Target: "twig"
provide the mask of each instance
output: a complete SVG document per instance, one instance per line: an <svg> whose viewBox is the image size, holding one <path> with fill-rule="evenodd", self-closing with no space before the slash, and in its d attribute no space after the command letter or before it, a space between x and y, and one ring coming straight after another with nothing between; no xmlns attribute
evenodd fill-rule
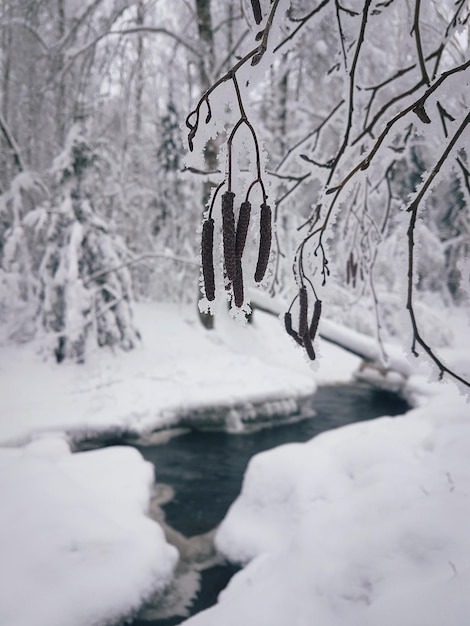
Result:
<svg viewBox="0 0 470 626"><path fill-rule="evenodd" d="M415 0L415 6L414 21L412 31L414 34L416 44L418 59L424 84L430 85L430 80L427 71L424 58L421 39L419 19L420 11L421 0Z"/></svg>
<svg viewBox="0 0 470 626"><path fill-rule="evenodd" d="M276 172L280 169L292 153L305 142L315 135L317 135L317 141L321 131L324 127L341 107L345 103L343 98L327 115L319 125L305 137L300 140L293 146L288 150L276 168Z"/></svg>
<svg viewBox="0 0 470 626"><path fill-rule="evenodd" d="M414 309L413 299L414 287L414 250L415 246L414 235L419 206L429 188L439 172L442 166L446 161L465 129L470 123L470 113L468 113L460 125L444 150L436 164L424 182L413 200L407 209L410 214L410 224L407 232L408 242L408 294L406 307L409 313L413 330L413 341L411 349L414 355L418 356L416 349L416 344L420 345L440 370L441 379L445 373L467 386L470 387L470 382L460 376L443 364L441 360L437 357L431 347L425 342L420 333Z"/></svg>
<svg viewBox="0 0 470 626"><path fill-rule="evenodd" d="M199 268L199 261L185 258L174 255L170 255L163 253L148 252L139 255L138 257L134 257L116 266L99 270L87 277L84 285L87 286L92 282L106 275L111 273L141 262L147 259L158 259L167 260L192 266L195 268Z"/></svg>
<svg viewBox="0 0 470 626"><path fill-rule="evenodd" d="M13 155L13 159L19 171L19 172L23 172L25 168L23 159L21 153L21 151L3 116L0 111L0 129Z"/></svg>
<svg viewBox="0 0 470 626"><path fill-rule="evenodd" d="M302 18L295 20L290 21L300 21L299 25L280 43L274 48L273 52L275 53L289 41L295 37L298 32L311 18L329 4L330 0L323 0L319 5L308 14Z"/></svg>

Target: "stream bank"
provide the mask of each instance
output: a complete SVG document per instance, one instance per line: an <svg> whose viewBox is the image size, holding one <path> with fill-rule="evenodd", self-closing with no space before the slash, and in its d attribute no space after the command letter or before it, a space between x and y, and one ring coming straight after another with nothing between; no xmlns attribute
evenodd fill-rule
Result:
<svg viewBox="0 0 470 626"><path fill-rule="evenodd" d="M370 420L383 415L392 416L402 414L410 408L407 402L392 392L378 389L363 383L321 386L311 401L309 418L280 421L274 426L266 427L262 424L235 434L211 430L182 430L179 435L168 438L160 435L157 439L132 443L155 468L156 488L150 511L151 516L163 526L168 541L178 548L180 557L175 579L164 594L147 603L131 624L135 626L175 626L188 617L214 604L218 595L239 568L227 562L214 549L213 536L231 504L239 494L246 467L253 455L285 443L304 442L322 432L360 421Z"/></svg>

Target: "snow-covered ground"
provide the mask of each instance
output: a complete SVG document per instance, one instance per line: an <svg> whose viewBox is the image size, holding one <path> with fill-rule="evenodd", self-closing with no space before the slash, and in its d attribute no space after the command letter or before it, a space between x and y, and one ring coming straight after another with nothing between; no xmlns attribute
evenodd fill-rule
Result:
<svg viewBox="0 0 470 626"><path fill-rule="evenodd" d="M289 444L256 456L252 460L246 474L241 495L229 511L216 536L216 546L231 560L250 564L233 579L215 607L184 623L188 626L275 626L320 624L324 626L466 626L470 623L470 407L463 398L448 390L433 398L430 403L399 418L384 417L374 421L356 424L323 434L304 444Z"/></svg>
<svg viewBox="0 0 470 626"><path fill-rule="evenodd" d="M145 515L153 482L153 467L144 461L138 452L131 448L118 447L72 455L66 442L60 436L40 438L23 448L0 448L0 553L0 625L5 626L89 626L103 623L104 618L116 621L136 610L147 597L165 586L171 576L178 557L176 549L167 543L160 527Z"/></svg>
<svg viewBox="0 0 470 626"><path fill-rule="evenodd" d="M308 395L316 390L316 382L311 370L291 341L281 330L279 320L261 312L256 312L254 325L243 327L228 318L219 320L216 331L205 331L198 320L195 307L180 308L171 304L149 305L136 306L136 321L144 339L138 348L128 353L120 353L118 358L104 350L95 350L86 365L46 363L36 354L32 345L0 348L0 376L3 384L0 398L0 444L23 443L35 433L53 430L64 431L79 438L101 432L121 430L140 433L178 423L179 419L210 405L237 406ZM342 362L336 358L338 366L335 377L348 377L359 361L354 357L346 355ZM342 352L333 349L332 358Z"/></svg>
<svg viewBox="0 0 470 626"><path fill-rule="evenodd" d="M279 321L259 312L254 326L243 328L227 320L219 322L217 332L205 332L197 321L195 311L170 305L137 306L137 322L144 338L141 346L133 352L117 355L98 350L86 365L45 363L36 353L34 345L2 347L0 351L0 470L0 626L92 626L132 614L145 598L169 582L178 556L175 549L167 544L160 526L146 515L153 485L153 468L133 449L121 447L71 454L65 433L79 439L98 433L125 430L143 433L153 428L176 423L177 418L214 403L231 407L267 404L274 410L281 408L287 397L310 395L316 388L315 378L299 353L279 330ZM358 360L347 357L336 375L348 377Z"/></svg>
<svg viewBox="0 0 470 626"><path fill-rule="evenodd" d="M166 542L160 527L146 516L152 485L152 469L136 451L121 447L71 454L67 440L103 432L126 431L141 433L173 424L213 404L231 408L228 425L241 427L240 416L249 419L254 407L281 410L288 397L301 398L314 392L317 382L349 380L360 359L323 342L321 368L314 374L273 317L257 312L254 325L243 328L221 319L215 332L205 332L198 323L194 311L169 305L145 305L136 309L144 343L137 350L117 357L103 351L94 353L86 365L44 363L30 346L0 348L0 498L0 625L5 626L95 626L132 613L144 598L170 581L178 554ZM407 388L421 405L403 418L384 418L327 433L306 444L285 446L253 458L241 494L217 534L217 545L232 559L249 564L230 584L216 607L186 622L192 625L256 625L385 626L390 623L411 626L469 626L470 534L467 530L470 513L470 409L453 385L427 384L426 378L412 377ZM468 368L468 356L463 349L446 354Z"/></svg>
<svg viewBox="0 0 470 626"><path fill-rule="evenodd" d="M358 423L322 434L304 444L288 444L253 457L246 472L241 494L232 506L215 536L216 546L228 559L246 565L221 594L217 605L185 621L184 626L286 626L379 626L469 626L470 618L470 403L452 382L431 383L421 374L410 379L407 389L418 406L403 416ZM444 350L447 361L470 373L470 337L463 321L455 349Z"/></svg>

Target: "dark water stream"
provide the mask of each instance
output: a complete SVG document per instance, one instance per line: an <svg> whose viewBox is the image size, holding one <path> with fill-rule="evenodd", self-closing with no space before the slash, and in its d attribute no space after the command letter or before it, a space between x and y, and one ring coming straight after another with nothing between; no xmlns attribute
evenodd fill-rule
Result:
<svg viewBox="0 0 470 626"><path fill-rule="evenodd" d="M167 503L162 505L166 524L196 545L200 536L207 542L207 533L215 528L222 520L230 505L239 494L244 473L249 460L254 454L285 443L307 441L319 433L351 423L368 420L384 415L396 415L404 413L410 406L394 393L375 389L363 384L327 386L320 388L312 400L312 417L240 434L230 434L222 432L194 431L172 438L166 444L136 446L145 458L154 464L156 481L172 487L174 495ZM156 611L144 611L132 622L132 626L176 626L188 617L214 604L218 594L226 585L237 568L220 560L214 563L208 562L207 567L198 567L192 572L198 579L195 588L186 602L187 610L186 615L175 609L176 614L168 616L168 607L160 614ZM195 581L184 567L181 580Z"/></svg>
<svg viewBox="0 0 470 626"><path fill-rule="evenodd" d="M167 524L187 536L203 533L217 526L240 491L243 475L250 458L255 454L285 443L307 441L319 433L354 422L372 419L382 415L396 415L407 411L408 405L398 395L357 384L328 386L319 388L312 401L312 418L261 429L243 434L231 434L223 432L194 431L172 439L165 445L144 446L138 447L144 458L155 465L156 481L173 486L175 497L164 506Z"/></svg>

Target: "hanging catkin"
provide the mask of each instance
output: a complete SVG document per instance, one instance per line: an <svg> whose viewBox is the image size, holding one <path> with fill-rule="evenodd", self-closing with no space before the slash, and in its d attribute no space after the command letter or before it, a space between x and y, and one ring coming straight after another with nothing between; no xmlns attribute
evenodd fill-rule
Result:
<svg viewBox="0 0 470 626"><path fill-rule="evenodd" d="M209 301L213 301L215 298L215 284L213 258L213 247L214 225L214 220L211 217L203 222L201 244L201 256L203 275L204 286L206 297Z"/></svg>
<svg viewBox="0 0 470 626"><path fill-rule="evenodd" d="M309 332L306 332L303 337L304 346L308 356L309 356L310 360L315 360L316 356L313 346L312 341L310 337Z"/></svg>
<svg viewBox="0 0 470 626"><path fill-rule="evenodd" d="M314 305L314 309L312 318L309 331L309 335L312 341L314 340L317 332L319 321L321 316L322 304L321 300L317 299Z"/></svg>
<svg viewBox="0 0 470 626"><path fill-rule="evenodd" d="M308 300L307 289L304 284L299 291L299 328L298 332L300 337L304 337L308 330Z"/></svg>
<svg viewBox="0 0 470 626"><path fill-rule="evenodd" d="M297 332L293 329L292 324L292 317L290 312L286 312L284 316L284 321L285 327L287 334L293 338L299 345L303 346L303 343Z"/></svg>
<svg viewBox="0 0 470 626"><path fill-rule="evenodd" d="M241 260L237 258L236 263L236 274L235 278L232 283L234 302L236 307L239 308L243 305L244 299L243 274Z"/></svg>
<svg viewBox="0 0 470 626"><path fill-rule="evenodd" d="M226 191L222 196L222 219L223 239L224 261L227 277L229 281L233 282L235 278L236 274L235 236L235 222L233 206L235 194L230 191Z"/></svg>
<svg viewBox="0 0 470 626"><path fill-rule="evenodd" d="M237 259L241 259L245 245L246 240L247 236L250 218L251 210L251 203L248 201L246 201L241 203L239 214L236 231L235 253Z"/></svg>
<svg viewBox="0 0 470 626"><path fill-rule="evenodd" d="M263 280L268 264L270 254L272 233L271 228L271 208L264 203L261 205L260 218L260 235L258 259L255 274L255 281L260 282Z"/></svg>

